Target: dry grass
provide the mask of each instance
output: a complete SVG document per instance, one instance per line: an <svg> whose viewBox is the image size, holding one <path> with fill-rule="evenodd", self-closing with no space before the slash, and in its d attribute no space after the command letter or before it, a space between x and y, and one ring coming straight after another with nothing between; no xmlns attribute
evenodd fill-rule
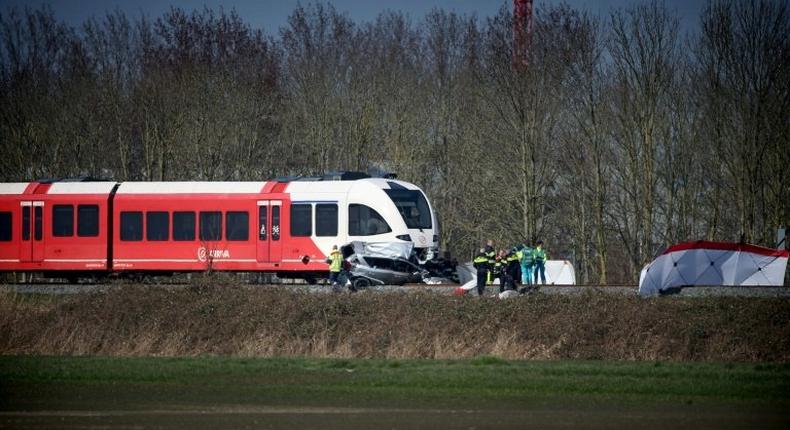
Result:
<svg viewBox="0 0 790 430"><path fill-rule="evenodd" d="M366 293L347 295L297 293L274 288L228 286L212 287L202 283L190 287L174 288L120 286L106 292L53 298L0 293L0 354L99 355L122 356L188 356L209 355L270 357L277 356L421 358L467 358L485 355L513 359L575 359L763 362L790 360L790 300L784 299L726 298L637 298L592 293L579 296L536 295L502 302L432 294Z"/></svg>

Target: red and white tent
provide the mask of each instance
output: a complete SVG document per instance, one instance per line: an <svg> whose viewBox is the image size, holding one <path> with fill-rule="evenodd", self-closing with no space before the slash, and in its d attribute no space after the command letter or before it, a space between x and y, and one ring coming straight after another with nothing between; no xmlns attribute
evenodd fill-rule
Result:
<svg viewBox="0 0 790 430"><path fill-rule="evenodd" d="M789 255L788 250L774 249L747 244L701 241L683 243L671 246L653 261L641 270L639 285L639 293L643 295L653 295L670 288L695 285L716 286L782 286Z"/></svg>

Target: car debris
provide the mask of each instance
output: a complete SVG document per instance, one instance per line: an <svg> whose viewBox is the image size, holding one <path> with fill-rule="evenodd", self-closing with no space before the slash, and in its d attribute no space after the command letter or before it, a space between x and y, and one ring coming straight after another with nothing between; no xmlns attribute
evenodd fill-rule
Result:
<svg viewBox="0 0 790 430"><path fill-rule="evenodd" d="M456 271L457 261L445 258L435 258L422 263L416 257L413 252L413 244L409 242L370 242L354 241L341 247L341 252L348 263L348 278L356 288L362 288L379 285L401 285L409 283L424 283L432 285L458 282L458 275Z"/></svg>
<svg viewBox="0 0 790 430"><path fill-rule="evenodd" d="M346 259L350 263L349 274L349 278L356 289L363 288L373 285L402 285L408 283L417 283L421 282L429 276L429 272L421 268L410 261L398 258L389 258L354 254Z"/></svg>

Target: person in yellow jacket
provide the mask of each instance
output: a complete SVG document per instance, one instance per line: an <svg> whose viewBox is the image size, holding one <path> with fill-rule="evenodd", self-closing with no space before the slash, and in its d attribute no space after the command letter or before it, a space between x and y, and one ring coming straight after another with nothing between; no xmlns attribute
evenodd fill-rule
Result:
<svg viewBox="0 0 790 430"><path fill-rule="evenodd" d="M339 287L339 279L342 268L343 258L342 254L339 251L337 245L333 245L332 251L325 261L329 264L330 278L329 278L333 289L337 290Z"/></svg>
<svg viewBox="0 0 790 430"><path fill-rule="evenodd" d="M517 290L517 284L520 279L520 263L518 255L518 251L515 247L506 255L505 262L506 282L505 289Z"/></svg>
<svg viewBox="0 0 790 430"><path fill-rule="evenodd" d="M534 283L536 286L538 283L539 275L543 285L547 284L546 283L545 272L545 262L548 258L548 254L544 251L542 240L537 240L536 247L533 252Z"/></svg>

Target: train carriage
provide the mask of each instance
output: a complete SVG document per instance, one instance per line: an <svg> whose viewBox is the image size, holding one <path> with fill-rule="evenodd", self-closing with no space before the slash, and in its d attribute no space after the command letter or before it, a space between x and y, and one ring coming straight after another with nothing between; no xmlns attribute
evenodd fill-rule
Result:
<svg viewBox="0 0 790 430"><path fill-rule="evenodd" d="M43 182L0 184L0 271L106 271L109 267L109 206L115 182Z"/></svg>
<svg viewBox="0 0 790 430"><path fill-rule="evenodd" d="M324 260L334 246L356 241L375 242L411 242L419 259L429 259L438 246L438 220L420 188L406 182L380 178L364 178L355 180L323 181L214 182L109 182L0 184L0 241L0 264L0 271L112 270L118 272L176 272L212 270L277 272L285 275L312 277L324 275L328 269ZM29 265L20 254L29 244L22 243L26 228L35 229L36 222L42 224L43 257ZM25 202L34 210L32 218L22 220L27 212ZM93 230L89 221L92 215L98 219ZM71 228L66 220L71 216Z"/></svg>
<svg viewBox="0 0 790 430"><path fill-rule="evenodd" d="M263 200L265 182L125 182L120 184L114 198L113 217L118 223L113 235L113 271L181 271L218 270L258 270L258 242L253 221L257 216L257 203ZM267 258L262 258L260 268L269 266Z"/></svg>

